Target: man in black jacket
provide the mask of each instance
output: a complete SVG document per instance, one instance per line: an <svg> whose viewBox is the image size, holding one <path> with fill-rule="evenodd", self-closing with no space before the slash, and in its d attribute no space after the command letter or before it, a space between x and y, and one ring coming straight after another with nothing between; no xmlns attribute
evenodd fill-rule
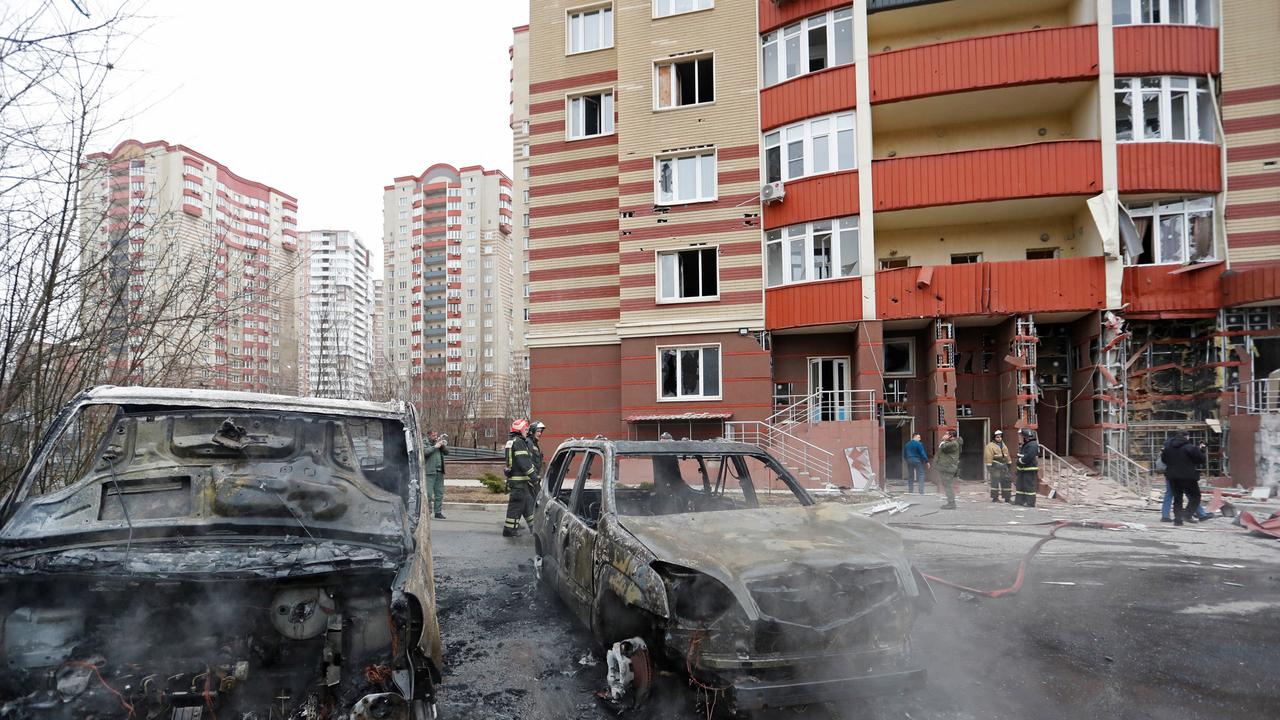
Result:
<svg viewBox="0 0 1280 720"><path fill-rule="evenodd" d="M1200 503L1201 495L1199 484L1199 466L1206 462L1205 447L1203 443L1198 446L1192 445L1183 433L1175 433L1167 442L1162 452L1161 459L1165 467L1166 478L1173 491L1173 521L1175 525L1181 525L1186 521L1195 522L1195 512ZM1186 509L1182 508L1184 496L1186 500Z"/></svg>

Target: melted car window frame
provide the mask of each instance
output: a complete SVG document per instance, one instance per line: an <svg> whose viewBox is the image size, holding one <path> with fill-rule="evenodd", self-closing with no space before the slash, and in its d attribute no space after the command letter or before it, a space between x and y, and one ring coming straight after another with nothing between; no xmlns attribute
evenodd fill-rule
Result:
<svg viewBox="0 0 1280 720"><path fill-rule="evenodd" d="M807 506L814 502L789 473L769 455L734 451L708 452L616 452L611 460L612 470L605 495L608 509L620 516L640 517L756 509L774 504L762 504L759 498L789 495L761 487L761 483L752 476L747 461L753 459L772 472L795 500L794 506ZM627 461L646 460L654 463L652 482L627 487L622 476ZM701 488L695 487L680 469L680 463L693 461ZM676 463L674 476L669 473L660 480L661 469L657 458L670 459ZM620 487L639 496L648 492L648 496L619 501L617 491ZM674 480L683 487L665 498L660 486L666 485L668 490ZM728 489L729 477L737 481L737 489ZM715 465L715 473L710 472L712 461ZM734 504L725 506L725 498Z"/></svg>

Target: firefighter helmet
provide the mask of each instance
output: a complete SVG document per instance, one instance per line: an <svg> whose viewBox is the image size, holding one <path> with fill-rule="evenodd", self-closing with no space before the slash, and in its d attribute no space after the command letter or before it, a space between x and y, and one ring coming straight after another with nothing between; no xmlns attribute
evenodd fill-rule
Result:
<svg viewBox="0 0 1280 720"><path fill-rule="evenodd" d="M510 432L523 434L528 431L530 426L528 420L524 418L518 418L511 423Z"/></svg>

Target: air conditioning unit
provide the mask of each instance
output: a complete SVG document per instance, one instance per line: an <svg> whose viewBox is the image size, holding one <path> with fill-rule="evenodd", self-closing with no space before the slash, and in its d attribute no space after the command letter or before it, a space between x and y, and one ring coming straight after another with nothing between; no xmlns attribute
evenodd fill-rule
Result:
<svg viewBox="0 0 1280 720"><path fill-rule="evenodd" d="M760 195L762 202L767 203L781 201L785 196L785 188L783 182L778 181L766 184L762 186Z"/></svg>

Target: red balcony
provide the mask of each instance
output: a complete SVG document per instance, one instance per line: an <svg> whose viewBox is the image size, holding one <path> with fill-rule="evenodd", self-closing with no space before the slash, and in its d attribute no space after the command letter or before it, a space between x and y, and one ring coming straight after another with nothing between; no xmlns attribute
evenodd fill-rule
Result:
<svg viewBox="0 0 1280 720"><path fill-rule="evenodd" d="M944 205L1028 198L1097 194L1101 188L1101 142L1090 140L1046 142L1014 147L967 151L924 156L876 160L873 166L874 192L877 212Z"/></svg>
<svg viewBox="0 0 1280 720"><path fill-rule="evenodd" d="M774 287L766 290L766 329L773 330L803 327L854 323L862 319L861 279L855 277Z"/></svg>
<svg viewBox="0 0 1280 720"><path fill-rule="evenodd" d="M1120 193L1216 193L1222 190L1221 165L1221 153L1219 145L1197 142L1126 142L1117 144L1118 177Z"/></svg>
<svg viewBox="0 0 1280 720"><path fill-rule="evenodd" d="M764 229L772 229L816 219L856 215L859 211L858 171L844 171L787 182L784 201L764 205Z"/></svg>
<svg viewBox="0 0 1280 720"><path fill-rule="evenodd" d="M1125 311L1126 317L1172 319L1182 317L1212 317L1222 305L1222 263L1212 263L1199 266L1159 265L1130 266L1123 269L1122 298L1128 305Z"/></svg>
<svg viewBox="0 0 1280 720"><path fill-rule="evenodd" d="M188 203L184 203L182 206L182 210L187 214L196 217L202 217L203 212L202 208L196 205Z"/></svg>
<svg viewBox="0 0 1280 720"><path fill-rule="evenodd" d="M1147 75L1183 75L1200 76L1219 73L1219 30L1215 27L1172 25L1135 25L1114 28L1115 75L1120 76Z"/></svg>
<svg viewBox="0 0 1280 720"><path fill-rule="evenodd" d="M761 129L767 130L805 118L854 108L856 104L855 87L855 65L843 65L797 77L763 89L760 94Z"/></svg>
<svg viewBox="0 0 1280 720"><path fill-rule="evenodd" d="M943 94L1037 83L1064 82L1098 77L1097 26L1085 25L1024 31L927 45L873 55L870 59L870 95L873 103L898 101Z"/></svg>
<svg viewBox="0 0 1280 720"><path fill-rule="evenodd" d="M1238 306L1248 303L1272 301L1280 298L1280 265L1273 264L1234 270L1222 276L1223 304L1229 306Z"/></svg>

